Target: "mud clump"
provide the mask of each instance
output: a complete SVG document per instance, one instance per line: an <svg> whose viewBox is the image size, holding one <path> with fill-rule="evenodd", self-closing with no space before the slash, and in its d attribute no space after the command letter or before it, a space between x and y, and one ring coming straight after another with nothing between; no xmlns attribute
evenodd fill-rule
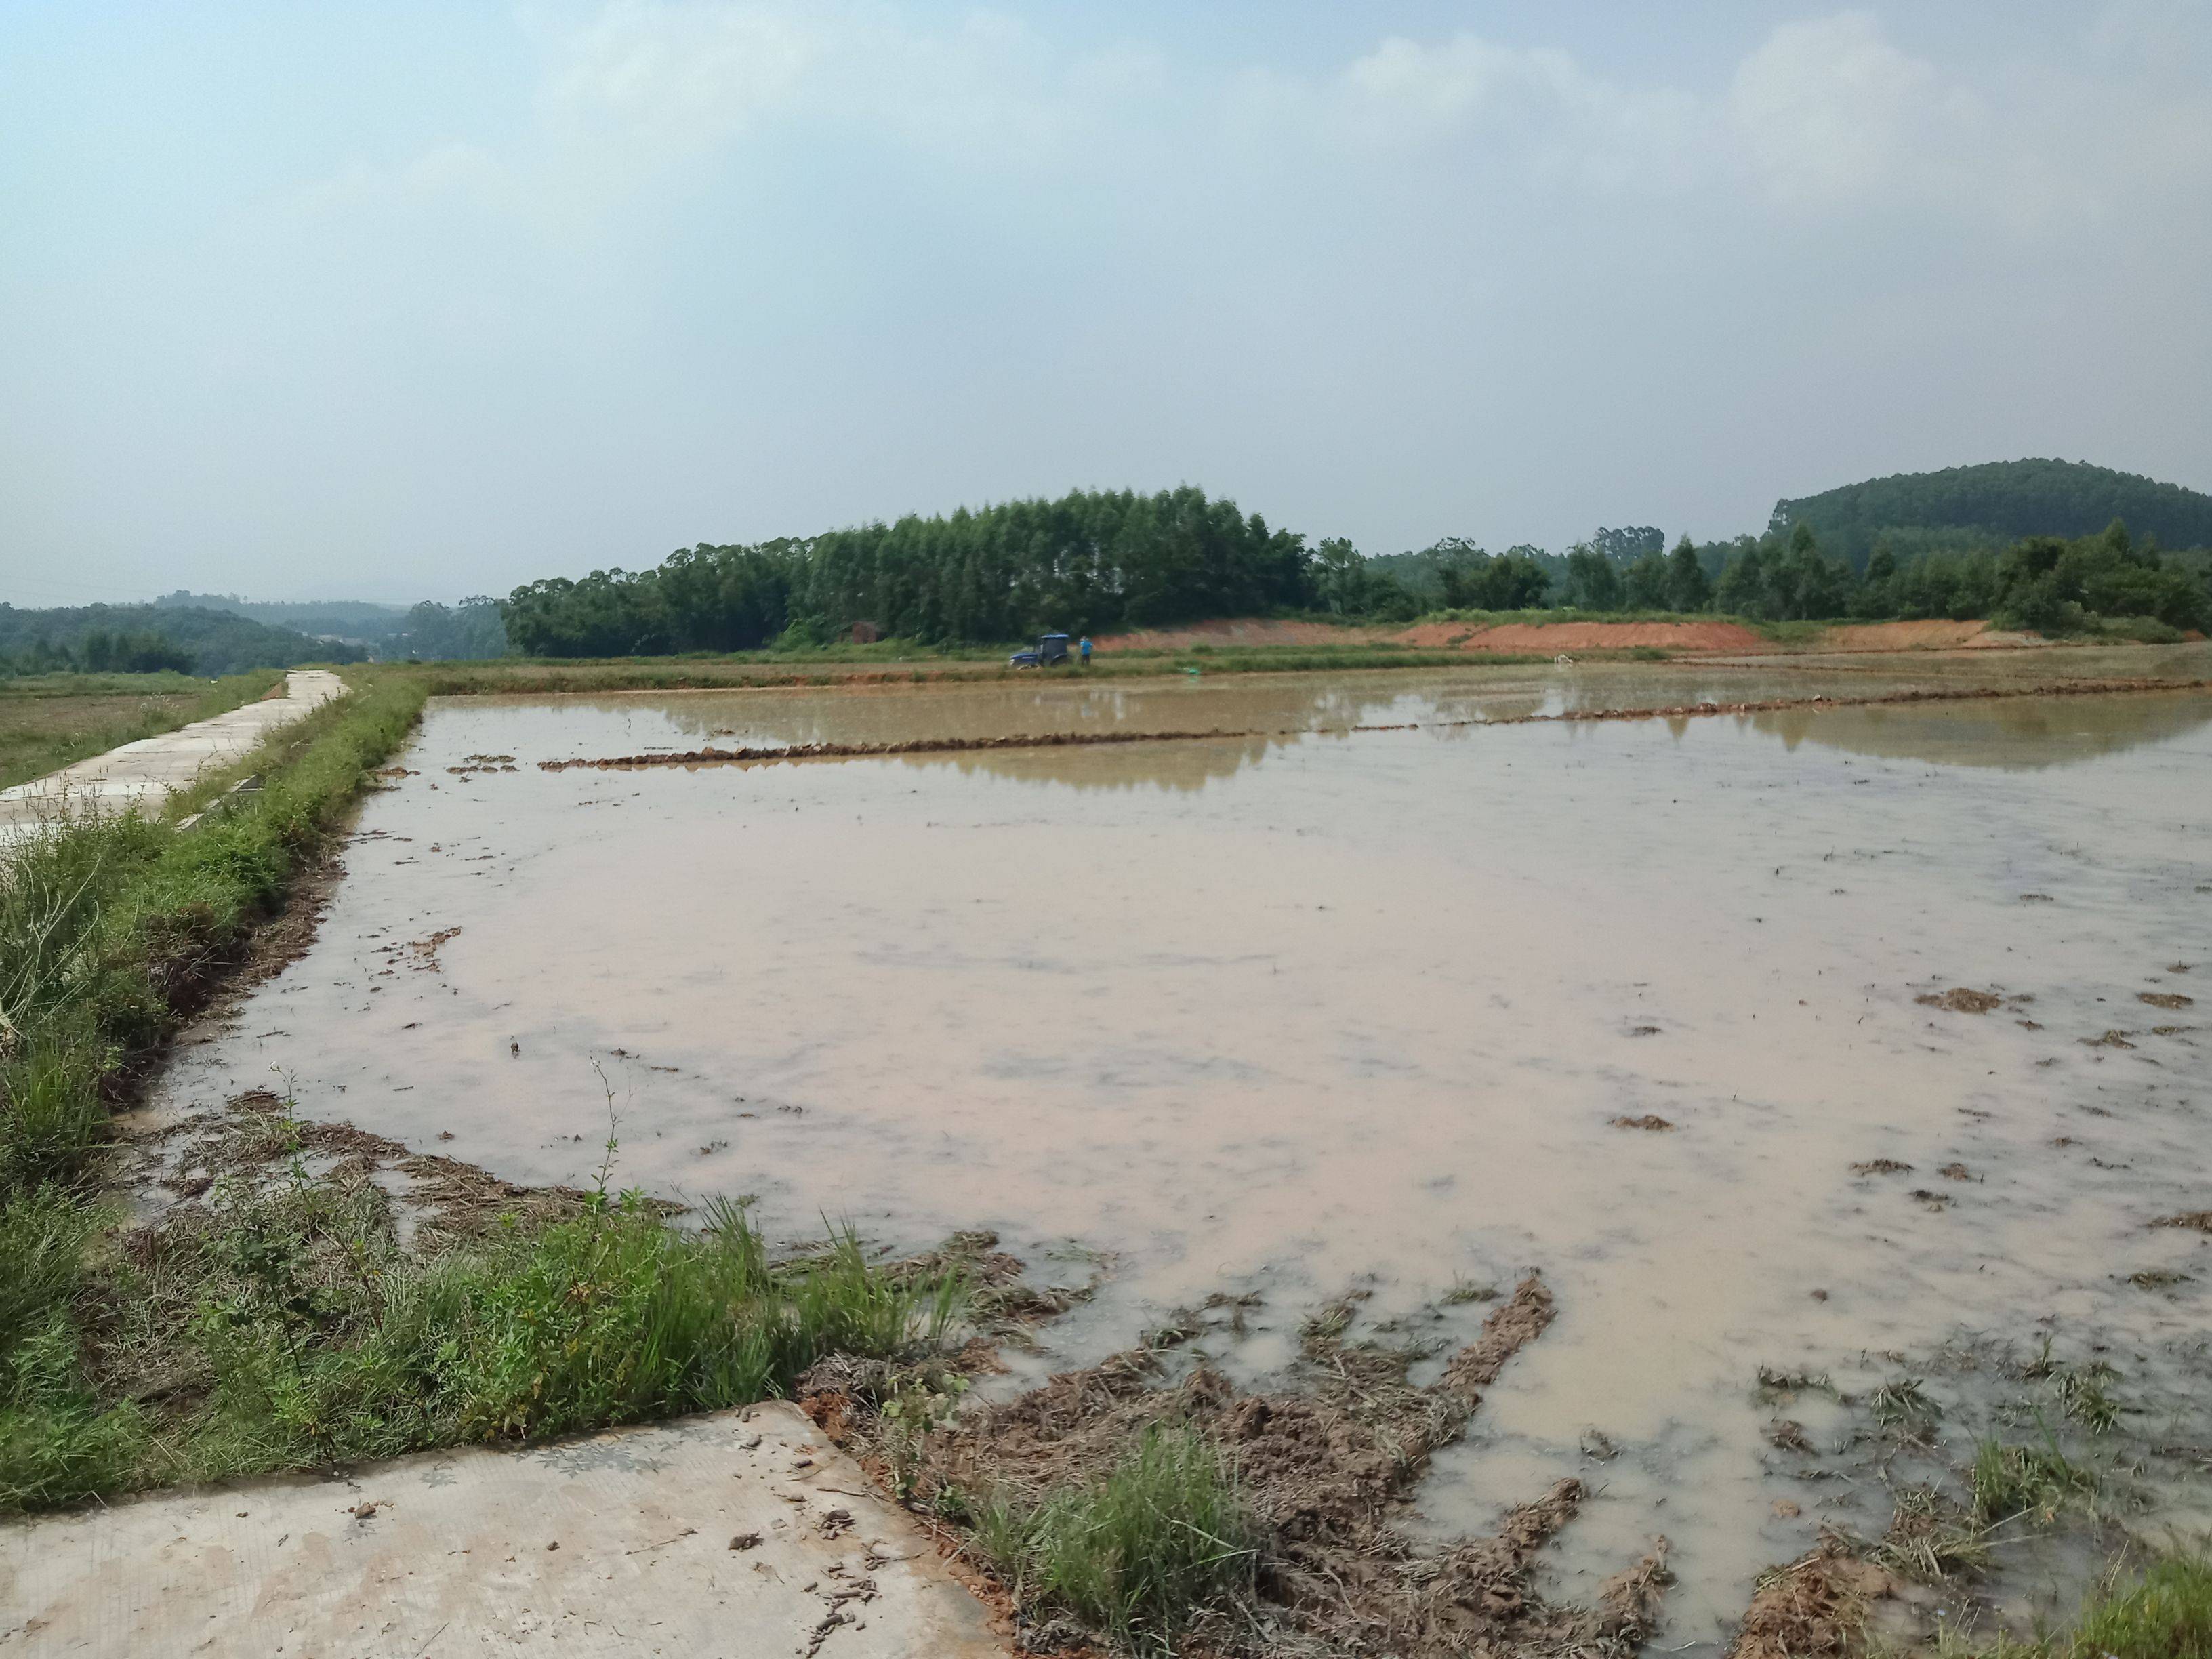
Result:
<svg viewBox="0 0 2212 1659"><path fill-rule="evenodd" d="M1765 1576L1752 1601L1727 1659L1823 1659L1852 1651L1872 1601L1893 1595L1896 1583L1887 1571L1857 1557L1842 1538L1829 1533L1805 1558Z"/></svg>
<svg viewBox="0 0 2212 1659"><path fill-rule="evenodd" d="M2191 1212L2183 1212L2158 1218L2149 1224L2154 1229L2175 1229L2191 1231L2212 1236L2212 1209Z"/></svg>
<svg viewBox="0 0 2212 1659"><path fill-rule="evenodd" d="M1585 1492L1571 1478L1509 1511L1496 1534L1437 1547L1419 1542L1401 1525L1409 1496L1437 1449L1458 1437L1510 1358L1551 1323L1556 1309L1548 1289L1532 1274L1489 1315L1476 1337L1425 1386L1407 1378L1420 1349L1346 1341L1341 1307L1306 1323L1296 1390L1246 1394L1206 1361L1170 1382L1160 1346L1128 1350L1006 1402L959 1413L910 1450L909 1506L948 1516L1031 1506L1095 1480L1155 1428L1187 1429L1218 1446L1265 1541L1249 1601L1200 1609L1186 1633L1188 1650L1242 1659L1289 1654L1395 1655L1425 1659L1483 1651L1626 1657L1656 1626L1668 1574L1666 1540L1603 1585L1593 1607L1569 1607L1545 1601L1530 1582L1534 1556L1575 1517ZM870 1379L833 1364L801 1382L799 1401L818 1421L836 1421L864 1443L886 1426L865 1396ZM1082 1645L1095 1639L1029 1589L1008 1587L1030 1650Z"/></svg>
<svg viewBox="0 0 2212 1659"><path fill-rule="evenodd" d="M2193 999L2186 995L2171 993L2138 992L2137 1000L2148 1005L2166 1010L2179 1010L2193 1006Z"/></svg>
<svg viewBox="0 0 2212 1659"><path fill-rule="evenodd" d="M1768 1442L1778 1449L1812 1455L1817 1449L1802 1424L1796 1419L1778 1419L1769 1423L1765 1432Z"/></svg>
<svg viewBox="0 0 2212 1659"><path fill-rule="evenodd" d="M1942 992L1919 994L1914 1000L1920 1005L1936 1007L1950 1012L1980 1015L1988 1013L2002 1006L2002 998L1997 994L1964 988L1954 988Z"/></svg>
<svg viewBox="0 0 2212 1659"><path fill-rule="evenodd" d="M1656 1115L1648 1114L1638 1116L1619 1115L1610 1120L1611 1126L1620 1128L1656 1132L1671 1132L1677 1127L1674 1123Z"/></svg>

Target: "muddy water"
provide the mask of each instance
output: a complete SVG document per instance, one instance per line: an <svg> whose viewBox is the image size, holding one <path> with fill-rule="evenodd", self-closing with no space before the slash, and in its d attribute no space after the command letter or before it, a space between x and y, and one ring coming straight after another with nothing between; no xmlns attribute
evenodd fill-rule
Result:
<svg viewBox="0 0 2212 1659"><path fill-rule="evenodd" d="M1573 1592L1668 1533L1681 1576L1664 1644L1709 1638L1741 1608L1752 1576L1831 1517L1879 1533L1878 1495L1785 1480L1751 1384L1759 1364L1826 1369L1971 1336L2102 1335L2131 1389L2199 1390L2207 1243L2148 1219L2211 1204L2201 1012L2153 1009L2136 993L2212 994L2212 696L2168 694L1487 730L1437 723L1614 700L1765 696L1798 670L1637 668L872 693L791 692L437 706L394 789L372 800L319 940L168 1084L199 1099L290 1076L305 1115L345 1120L532 1182L589 1180L615 1091L623 1182L686 1195L756 1193L772 1230L805 1233L828 1214L900 1245L985 1224L1048 1273L1100 1276L1098 1297L1049 1334L1052 1364L1089 1359L1219 1288L1265 1296L1233 1364L1261 1371L1291 1352L1302 1316L1345 1290L1369 1291L1358 1325L1463 1334L1483 1311L1446 1293L1540 1267L1559 1295L1559 1323L1516 1362L1423 1494L1437 1527L1476 1527L1566 1473L1599 1489L1555 1564ZM1269 737L949 757L548 775L535 760L694 746L1065 730L1083 720L1150 730L1265 730ZM1915 994L1960 984L2033 999L1978 1017L1919 1006ZM2197 1274L2169 1291L2124 1282L2148 1267ZM1852 1163L1908 1162L1911 1174L1861 1177ZM1621 1449L1599 1464L1583 1448L1593 1429ZM1650 1112L1671 1133L1610 1127ZM447 770L512 755L514 771Z"/></svg>

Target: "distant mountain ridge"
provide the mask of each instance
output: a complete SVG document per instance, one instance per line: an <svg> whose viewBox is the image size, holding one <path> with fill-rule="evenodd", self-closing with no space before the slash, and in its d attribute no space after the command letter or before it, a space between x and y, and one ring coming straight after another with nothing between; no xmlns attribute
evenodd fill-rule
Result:
<svg viewBox="0 0 2212 1659"><path fill-rule="evenodd" d="M290 667L304 662L347 663L361 660L365 653L354 646L313 639L295 629L272 626L228 611L199 607L126 605L21 610L0 603L0 653L30 671L74 665L89 635L106 633L157 635L190 659L194 674L216 677L257 667Z"/></svg>
<svg viewBox="0 0 2212 1659"><path fill-rule="evenodd" d="M162 609L195 608L226 611L268 625L292 629L313 636L328 636L372 641L403 629L408 606L346 600L287 602L246 600L234 594L197 593L180 589L157 598L153 604Z"/></svg>
<svg viewBox="0 0 2212 1659"><path fill-rule="evenodd" d="M1870 479L1808 496L1777 501L1769 527L1785 537L1800 524L1810 526L1824 550L1861 568L1886 532L1899 554L1919 550L1935 543L2000 544L2035 534L2074 538L2094 534L2118 518L2137 540L2152 536L2169 550L2212 546L2212 495L2087 463L2036 459L1981 464Z"/></svg>
<svg viewBox="0 0 2212 1659"><path fill-rule="evenodd" d="M233 595L195 593L180 589L155 599L155 606L166 612L189 607L223 611L273 627L291 629L320 640L349 641L380 660L410 658L471 659L498 657L507 650L497 602L478 595L451 606L426 599L410 606L352 600L297 601L252 601Z"/></svg>

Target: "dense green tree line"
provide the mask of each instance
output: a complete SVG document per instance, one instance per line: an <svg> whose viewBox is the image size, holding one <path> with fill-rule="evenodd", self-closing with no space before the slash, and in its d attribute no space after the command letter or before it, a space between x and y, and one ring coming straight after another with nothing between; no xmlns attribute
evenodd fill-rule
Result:
<svg viewBox="0 0 2212 1659"><path fill-rule="evenodd" d="M1330 546L1310 550L1304 538L1271 530L1261 518L1189 486L1152 495L1079 490L1056 501L1029 501L749 546L705 546L677 552L654 571L599 570L580 580L553 579L516 589L505 606L508 637L526 654L575 656L750 648L782 635L812 641L863 620L891 635L935 641L1015 639L1049 628L1088 631L1287 609L1334 608L1367 615L1382 598L1347 548L1332 573Z"/></svg>
<svg viewBox="0 0 2212 1659"><path fill-rule="evenodd" d="M1796 525L1785 538L1774 532L1730 549L1715 591L1712 608L1723 613L1769 620L1989 619L2000 626L2055 634L2080 630L2095 618L2148 618L2178 629L2203 629L2212 621L2212 593L2195 562L2161 554L2153 541L2137 542L2118 520L2099 534L2080 538L2030 537L1997 551L1980 545L1900 556L1887 538L1877 542L1863 572L1825 551L1809 526Z"/></svg>
<svg viewBox="0 0 2212 1659"><path fill-rule="evenodd" d="M517 590L505 604L506 637L526 655L611 657L823 642L858 621L890 635L941 642L1018 639L1049 628L1089 632L1254 613L1316 612L1368 620L1407 620L1432 610L1506 611L1561 605L1588 612L1712 612L1768 621L1952 617L2052 632L2081 630L2100 617L2149 618L2175 629L2204 628L2212 617L2203 560L2164 555L2117 521L2093 537L2029 537L2003 546L1977 537L1954 546L1885 533L1861 570L1826 546L1809 524L1698 547L1685 537L1669 551L1656 529L1605 530L1560 556L1524 545L1495 555L1461 538L1412 554L1370 560L1341 538L1308 544L1192 488L1150 495L1091 492L747 546L700 546L676 553L656 569L545 580Z"/></svg>
<svg viewBox="0 0 2212 1659"><path fill-rule="evenodd" d="M453 607L429 600L416 604L405 612L399 627L372 641L380 657L410 657L423 660L469 660L500 658L507 653L507 645L501 602L486 596L467 598Z"/></svg>

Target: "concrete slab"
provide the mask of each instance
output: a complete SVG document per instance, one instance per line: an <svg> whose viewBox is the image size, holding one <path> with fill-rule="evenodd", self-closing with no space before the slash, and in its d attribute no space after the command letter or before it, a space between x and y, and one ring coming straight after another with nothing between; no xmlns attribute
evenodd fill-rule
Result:
<svg viewBox="0 0 2212 1659"><path fill-rule="evenodd" d="M262 699L165 733L133 742L27 783L0 791L0 840L57 817L157 808L171 792L191 787L205 771L228 767L250 752L266 735L344 692L340 677L327 671L296 671L287 674L284 696Z"/></svg>
<svg viewBox="0 0 2212 1659"><path fill-rule="evenodd" d="M286 1659L450 1659L472 1655L674 1656L705 1659L818 1655L823 1659L977 1659L1006 1655L981 1603L954 1579L912 1518L874 1493L859 1470L797 1407L779 1402L521 1451L465 1449L374 1465L347 1479L242 1482L0 1527L0 1652L11 1656L286 1656Z"/></svg>

